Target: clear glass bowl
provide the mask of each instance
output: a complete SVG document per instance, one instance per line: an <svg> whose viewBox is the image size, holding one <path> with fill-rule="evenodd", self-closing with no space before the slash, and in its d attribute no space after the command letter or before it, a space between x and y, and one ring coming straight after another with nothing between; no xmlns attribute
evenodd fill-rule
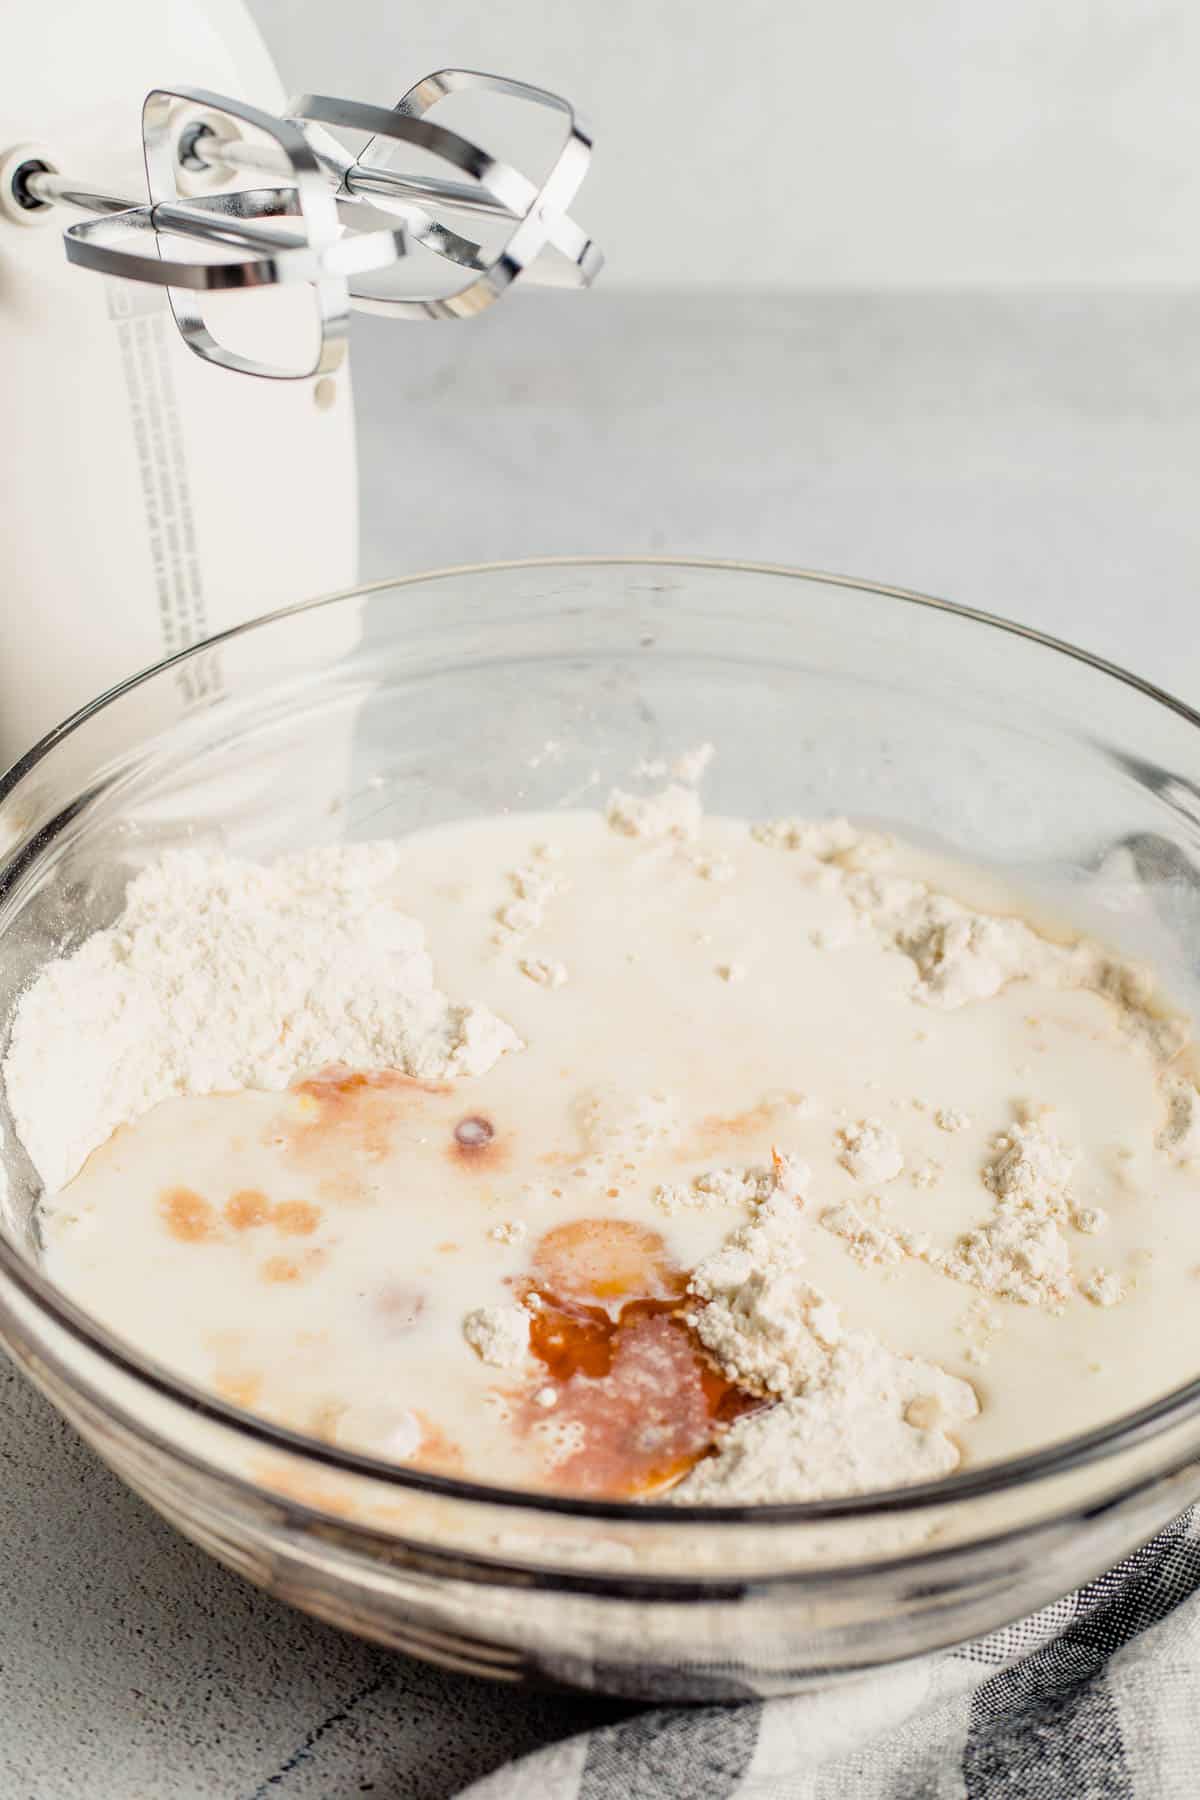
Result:
<svg viewBox="0 0 1200 1800"><path fill-rule="evenodd" d="M1200 718L1129 675L1036 634L932 600L840 579L741 565L617 560L495 565L380 585L271 616L179 657L102 698L26 756L0 787L0 1025L36 968L115 916L127 878L147 856L185 838L256 856L324 841L402 833L443 820L604 794L637 760L707 738L720 746L708 793L712 809L753 816L844 811L943 846L1060 897L1112 939L1152 947L1186 1005L1194 1006L1200 816ZM117 1337L65 1300L38 1271L37 1183L3 1109L0 1333L11 1355L116 1471L182 1531L253 1581L346 1628L464 1670L659 1699L709 1700L785 1691L971 1638L1022 1615L1100 1573L1200 1495L1200 1381L1104 1428L1003 1465L967 1469L938 1484L860 1499L747 1510L555 1500L392 1467L277 1428L180 1381Z"/></svg>

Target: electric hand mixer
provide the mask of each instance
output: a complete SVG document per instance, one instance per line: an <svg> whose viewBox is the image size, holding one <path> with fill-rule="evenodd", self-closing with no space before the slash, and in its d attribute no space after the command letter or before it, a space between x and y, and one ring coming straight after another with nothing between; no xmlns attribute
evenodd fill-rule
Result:
<svg viewBox="0 0 1200 1800"><path fill-rule="evenodd" d="M591 140L566 100L518 81L452 69L421 80L393 109L311 95L289 104L241 0L124 0L118 9L59 0L48 58L45 16L23 15L30 56L9 41L0 80L0 316L7 351L0 364L0 560L6 589L0 615L0 761L8 762L71 709L133 670L274 606L352 585L356 571L356 488L345 331L356 307L407 320L466 319L494 303L518 280L589 285L602 258L567 212L587 167ZM464 95L555 121L557 143L539 180L430 116ZM156 86L155 69L185 67L204 87ZM134 108L145 90L140 148ZM344 132L367 137L365 147L346 147Z"/></svg>

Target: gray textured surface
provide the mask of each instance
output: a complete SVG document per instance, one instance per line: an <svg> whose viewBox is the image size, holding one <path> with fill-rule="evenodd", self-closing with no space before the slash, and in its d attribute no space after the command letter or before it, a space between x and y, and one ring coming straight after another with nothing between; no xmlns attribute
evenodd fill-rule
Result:
<svg viewBox="0 0 1200 1800"><path fill-rule="evenodd" d="M598 290L586 296L520 295L467 327L409 328L361 319L356 397L362 426L363 573L368 576L490 557L622 549L769 559L911 586L1032 622L1200 697L1200 633L1192 628L1200 570L1200 298L1194 294L697 297L671 302Z"/></svg>
<svg viewBox="0 0 1200 1800"><path fill-rule="evenodd" d="M600 292L583 300L519 299L470 328L392 328L362 320L356 366L363 436L364 574L521 553L620 549L744 555L839 569L947 594L1075 638L1200 700L1200 634L1193 623L1200 561L1200 308L1191 297L692 300L676 303ZM441 1800L468 1780L533 1745L611 1715L603 1705L490 1689L360 1645L261 1596L175 1537L117 1483L7 1368L0 1364L0 1581L1 1794L4 1800L250 1800L251 1796Z"/></svg>

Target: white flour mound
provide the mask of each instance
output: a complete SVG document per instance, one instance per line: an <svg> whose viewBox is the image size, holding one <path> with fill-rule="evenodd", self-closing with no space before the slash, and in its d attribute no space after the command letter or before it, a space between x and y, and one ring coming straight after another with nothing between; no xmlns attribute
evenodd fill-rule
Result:
<svg viewBox="0 0 1200 1800"><path fill-rule="evenodd" d="M401 846L376 842L312 850L256 865L213 851L170 851L131 882L120 918L69 956L46 965L19 1005L4 1071L12 1114L22 1141L49 1192L61 1188L112 1131L167 1098L250 1088L274 1090L333 1065L365 1071L395 1069L424 1080L482 1073L521 1043L511 1028L486 1008L454 1005L436 987L421 925L398 910L390 888L401 868Z"/></svg>

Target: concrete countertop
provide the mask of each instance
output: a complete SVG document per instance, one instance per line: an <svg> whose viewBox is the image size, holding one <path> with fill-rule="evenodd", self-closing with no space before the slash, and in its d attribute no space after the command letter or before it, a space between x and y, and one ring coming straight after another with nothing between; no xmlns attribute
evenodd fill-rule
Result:
<svg viewBox="0 0 1200 1800"><path fill-rule="evenodd" d="M361 432L365 578L482 558L581 551L645 551L742 556L837 570L949 596L1066 635L1200 702L1200 505L1200 308L1194 295L638 297L519 296L475 324L431 329L358 321L355 366ZM528 1695L431 1670L308 1621L213 1565L128 1494L6 1365L0 1364L1 1495L0 1796L36 1800L296 1800L373 1794L376 1800L441 1800L502 1760L622 1711L605 1702Z"/></svg>
<svg viewBox="0 0 1200 1800"><path fill-rule="evenodd" d="M469 325L421 329L364 317L357 347L364 577L488 558L603 551L673 553L768 560L904 585L1018 619L1072 640L1200 700L1200 351L1200 295L1190 293L857 295L773 297L606 295L601 288L587 295L521 295Z"/></svg>

